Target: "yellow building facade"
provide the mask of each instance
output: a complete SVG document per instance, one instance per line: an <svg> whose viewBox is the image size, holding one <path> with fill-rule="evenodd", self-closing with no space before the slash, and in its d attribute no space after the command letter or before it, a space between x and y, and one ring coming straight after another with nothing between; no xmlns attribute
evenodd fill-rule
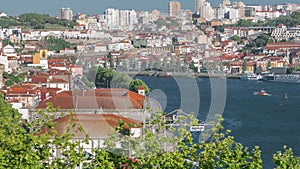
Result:
<svg viewBox="0 0 300 169"><path fill-rule="evenodd" d="M48 51L46 50L40 50L38 53L37 51L33 57L33 64L40 64L40 60L43 59L47 59L48 57Z"/></svg>

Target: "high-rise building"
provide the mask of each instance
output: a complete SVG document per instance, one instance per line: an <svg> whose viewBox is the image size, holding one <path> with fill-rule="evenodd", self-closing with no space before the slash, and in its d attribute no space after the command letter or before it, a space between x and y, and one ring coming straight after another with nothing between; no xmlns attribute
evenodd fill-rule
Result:
<svg viewBox="0 0 300 169"><path fill-rule="evenodd" d="M201 11L201 7L202 7L205 1L206 0L195 0L195 13L198 15L200 15Z"/></svg>
<svg viewBox="0 0 300 169"><path fill-rule="evenodd" d="M170 1L169 4L169 16L173 17L177 17L179 12L181 11L181 6L180 2L176 1Z"/></svg>
<svg viewBox="0 0 300 169"><path fill-rule="evenodd" d="M120 26L126 25L130 25L138 23L137 16L137 14L135 10L131 9L132 10L120 10Z"/></svg>
<svg viewBox="0 0 300 169"><path fill-rule="evenodd" d="M239 16L240 18L244 18L245 16L245 4L243 2L239 1L240 2L235 2L233 3L233 7L238 9L239 11Z"/></svg>
<svg viewBox="0 0 300 169"><path fill-rule="evenodd" d="M65 20L73 20L73 13L71 9L69 8L61 8L60 11L60 17L58 18Z"/></svg>
<svg viewBox="0 0 300 169"><path fill-rule="evenodd" d="M195 10L196 15L197 15L201 18L203 18L207 20L212 20L214 17L214 12L213 8L212 8L210 3L204 0L195 0L196 9Z"/></svg>
<svg viewBox="0 0 300 169"><path fill-rule="evenodd" d="M110 8L109 8L105 10L104 15L104 19L105 19L107 24L109 28L116 29L114 28L119 28L120 26L131 25L138 23L137 15L136 11L132 9L130 10L122 10Z"/></svg>
<svg viewBox="0 0 300 169"><path fill-rule="evenodd" d="M222 2L221 7L224 7L232 5L231 4L230 0L223 0L223 4Z"/></svg>
<svg viewBox="0 0 300 169"><path fill-rule="evenodd" d="M120 23L120 13L119 9L107 8L109 9L106 9L104 13L106 22L109 27L111 28L115 28L119 27Z"/></svg>

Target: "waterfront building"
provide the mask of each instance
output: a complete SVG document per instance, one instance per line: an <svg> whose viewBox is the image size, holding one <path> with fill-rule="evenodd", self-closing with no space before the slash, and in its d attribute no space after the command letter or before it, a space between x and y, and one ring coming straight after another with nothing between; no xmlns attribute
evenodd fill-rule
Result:
<svg viewBox="0 0 300 169"><path fill-rule="evenodd" d="M60 17L59 18L63 20L71 20L69 21L73 20L73 11L69 8L61 8L60 11L60 16L59 14Z"/></svg>
<svg viewBox="0 0 300 169"><path fill-rule="evenodd" d="M170 1L169 4L169 16L172 17L177 17L179 13L181 10L181 6L180 2L176 1Z"/></svg>

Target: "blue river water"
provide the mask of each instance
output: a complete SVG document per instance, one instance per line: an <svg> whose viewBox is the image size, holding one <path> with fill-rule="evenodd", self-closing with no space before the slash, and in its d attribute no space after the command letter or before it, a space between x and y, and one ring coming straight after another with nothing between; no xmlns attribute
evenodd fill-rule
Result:
<svg viewBox="0 0 300 169"><path fill-rule="evenodd" d="M170 112L179 108L186 112L197 112L199 120L204 120L207 115L211 110L212 105L219 104L223 111L222 113L224 120L223 124L225 128L230 130L236 141L251 149L256 145L262 150L263 168L274 168L272 157L277 151L282 150L284 145L292 148L295 155L300 155L300 84L257 81L244 81L237 79L226 79L200 78L196 79L188 78L164 78L138 77L147 83L151 90L150 96L158 100L162 105L165 112ZM254 95L253 92L259 92L262 88L271 95L267 96Z"/></svg>

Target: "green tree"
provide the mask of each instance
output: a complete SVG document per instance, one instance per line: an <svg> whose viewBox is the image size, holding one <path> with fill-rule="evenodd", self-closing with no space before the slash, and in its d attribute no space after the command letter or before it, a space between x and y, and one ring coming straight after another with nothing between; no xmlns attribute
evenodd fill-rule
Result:
<svg viewBox="0 0 300 169"><path fill-rule="evenodd" d="M164 56L162 66L163 70L167 70L168 61L166 56L165 58Z"/></svg>
<svg viewBox="0 0 300 169"><path fill-rule="evenodd" d="M262 71L262 66L261 65L257 66L257 67L255 71L256 74L260 74L264 71Z"/></svg>
<svg viewBox="0 0 300 169"><path fill-rule="evenodd" d="M6 81L5 82L6 87L7 86L11 86L14 85L14 81L10 79Z"/></svg>
<svg viewBox="0 0 300 169"><path fill-rule="evenodd" d="M141 64L141 68L139 69L143 70L147 68L147 62L142 62Z"/></svg>
<svg viewBox="0 0 300 169"><path fill-rule="evenodd" d="M4 28L10 28L12 26L17 26L21 25L21 22L17 19L13 17L1 17L0 20L0 25Z"/></svg>
<svg viewBox="0 0 300 169"><path fill-rule="evenodd" d="M50 50L52 50L56 52L58 52L62 49L74 47L72 46L74 45L62 39L57 39L51 36L47 37L46 36L46 41L48 48L48 50L52 51Z"/></svg>
<svg viewBox="0 0 300 169"><path fill-rule="evenodd" d="M114 71L106 68L98 67L98 69L96 75L95 83L96 87L104 88L108 88L112 85L110 84L112 80L114 75Z"/></svg>
<svg viewBox="0 0 300 169"><path fill-rule="evenodd" d="M15 84L21 84L19 83L23 82L23 77L22 79L23 74L19 74L15 72L10 73L10 74L6 72L3 72L3 77L5 80L5 85L7 86L11 86Z"/></svg>
<svg viewBox="0 0 300 169"><path fill-rule="evenodd" d="M161 59L162 58L158 57L156 62L155 63L154 67L160 69L161 67Z"/></svg>
<svg viewBox="0 0 300 169"><path fill-rule="evenodd" d="M113 57L110 51L108 55L107 56L107 57L109 60L108 59L110 67L110 68L114 68L114 64Z"/></svg>
<svg viewBox="0 0 300 169"><path fill-rule="evenodd" d="M154 67L153 58L154 57L150 57L149 59L148 68L153 68Z"/></svg>
<svg viewBox="0 0 300 169"><path fill-rule="evenodd" d="M251 22L253 21L240 19L237 23L237 26L242 27L248 27L253 26L255 25Z"/></svg>
<svg viewBox="0 0 300 169"><path fill-rule="evenodd" d="M117 56L116 63L116 67L119 67L120 65L120 56Z"/></svg>
<svg viewBox="0 0 300 169"><path fill-rule="evenodd" d="M168 69L168 71L174 71L175 66L175 62L174 57L171 57L170 63Z"/></svg>
<svg viewBox="0 0 300 169"><path fill-rule="evenodd" d="M96 74L95 85L99 88L124 88L137 92L138 87L143 86L147 87L146 88L146 92L149 92L149 88L148 87L142 80L138 79L134 80L126 74L122 73L123 72L114 71L110 69L100 67L99 66Z"/></svg>
<svg viewBox="0 0 300 169"><path fill-rule="evenodd" d="M189 67L193 72L197 72L199 70L197 69L199 68L195 67L194 62L193 60L189 66Z"/></svg>
<svg viewBox="0 0 300 169"><path fill-rule="evenodd" d="M73 21L61 20L57 19L46 14L30 13L25 13L20 15L19 14L18 20L21 24L23 26L31 27L35 29L44 29L46 24L51 25L59 25L65 27L71 28L77 23Z"/></svg>
<svg viewBox="0 0 300 169"><path fill-rule="evenodd" d="M116 168L120 164L125 163L134 168L204 168L230 168L237 169L242 168L257 169L262 168L261 152L257 146L250 150L234 140L233 137L229 136L230 131L223 132L223 128L221 124L223 119L219 118L219 120L212 130L212 134L209 140L198 143L193 140L192 133L186 128L198 124L198 120L195 119L193 114L178 117L178 124L183 124L179 127L169 127L166 130L167 123L163 120L165 113L157 112L152 119L147 122L153 126L150 129L144 128L144 135L141 137L133 138L128 135L120 134L120 130L116 130L105 142L107 146L106 150L122 156L127 156L127 158L121 158L118 160L111 159ZM120 143L122 148L118 149L114 148L116 141ZM133 163L129 158L132 154L137 160ZM162 134L168 132L169 136Z"/></svg>
<svg viewBox="0 0 300 169"><path fill-rule="evenodd" d="M268 61L267 65L267 69L270 69L272 66L271 61Z"/></svg>
<svg viewBox="0 0 300 169"><path fill-rule="evenodd" d="M242 66L242 72L244 73L247 69L247 62L248 61L244 60Z"/></svg>
<svg viewBox="0 0 300 169"><path fill-rule="evenodd" d="M4 79L9 79L10 76L8 72L3 72L2 76L3 76Z"/></svg>
<svg viewBox="0 0 300 169"><path fill-rule="evenodd" d="M142 137L137 137L133 138L128 128L135 127L142 127L131 124L125 124L120 120L118 126L105 142L106 147L103 149L94 149L91 156L86 153L80 145L90 140L88 137L82 141L76 141L73 134L69 131L84 130L79 126L72 123L72 114L67 115L69 118L65 133L60 133L56 130L53 113L58 111L50 106L49 104L45 111L39 111L40 115L44 117L42 121L38 119L28 122L21 119L21 115L10 104L5 102L4 96L0 93L0 164L1 168L74 168L81 166L84 168L122 168L126 166L133 168L199 168L203 169L212 168L225 168L238 169L242 168L253 169L258 169L262 168L261 152L258 146L250 149L235 141L233 137L229 135L230 131L223 128L222 123L223 119L219 117L217 122L208 124L216 127L208 128L202 133L207 139L200 142L194 139L192 133L188 130L190 126L198 125L198 121L193 114L182 116L178 116L178 124L183 124L178 127L166 126L169 124L164 120L166 114L161 112L154 113L152 119L146 119L147 127L142 128L143 132ZM292 149L288 149L284 145L284 152L279 151L273 155L273 160L278 169L296 169L300 167L300 159L294 155ZM59 157L54 154L54 147L60 151L61 156ZM121 148L116 148L116 143L120 143Z"/></svg>
<svg viewBox="0 0 300 169"><path fill-rule="evenodd" d="M135 68L135 64L133 59L130 59L129 62L129 67L133 69Z"/></svg>
<svg viewBox="0 0 300 169"><path fill-rule="evenodd" d="M227 70L230 70L231 69L230 64L230 62L227 62L226 64Z"/></svg>
<svg viewBox="0 0 300 169"><path fill-rule="evenodd" d="M230 38L231 40L239 42L241 39L239 36L235 35Z"/></svg>
<svg viewBox="0 0 300 169"><path fill-rule="evenodd" d="M279 151L275 154L273 156L273 163L277 165L276 169L287 169L291 168L296 169L300 168L300 158L295 156L294 156L293 152L291 148L287 149L286 145L285 147L284 145L284 152Z"/></svg>
<svg viewBox="0 0 300 169"><path fill-rule="evenodd" d="M3 44L8 45L14 46L14 42L13 44L9 39L3 39L2 42Z"/></svg>
<svg viewBox="0 0 300 169"><path fill-rule="evenodd" d="M112 88L124 88L128 89L131 82L132 78L130 78L127 74L120 72L114 72L114 73L111 83L110 83Z"/></svg>
<svg viewBox="0 0 300 169"><path fill-rule="evenodd" d="M12 108L10 104L5 102L2 93L0 96L0 110L1 114L0 119L0 162L1 168L73 168L78 165L83 161L83 151L79 146L79 142L70 142L73 136L69 133L59 134L54 130L52 130L54 125L52 116L46 115L52 113L57 110L50 107L47 108L46 112L40 111L40 114L45 116L45 120L36 120L29 122L22 120L20 115L17 110ZM59 148L62 155L59 159L53 153L54 147ZM49 132L43 132L42 127Z"/></svg>
<svg viewBox="0 0 300 169"><path fill-rule="evenodd" d="M177 72L181 72L182 71L180 58L178 57L176 61L176 65L175 68Z"/></svg>
<svg viewBox="0 0 300 169"><path fill-rule="evenodd" d="M136 92L138 91L138 88L142 86L145 87L146 94L150 92L150 90L148 86L147 86L145 82L140 79L136 79L131 81L129 86L129 90Z"/></svg>

